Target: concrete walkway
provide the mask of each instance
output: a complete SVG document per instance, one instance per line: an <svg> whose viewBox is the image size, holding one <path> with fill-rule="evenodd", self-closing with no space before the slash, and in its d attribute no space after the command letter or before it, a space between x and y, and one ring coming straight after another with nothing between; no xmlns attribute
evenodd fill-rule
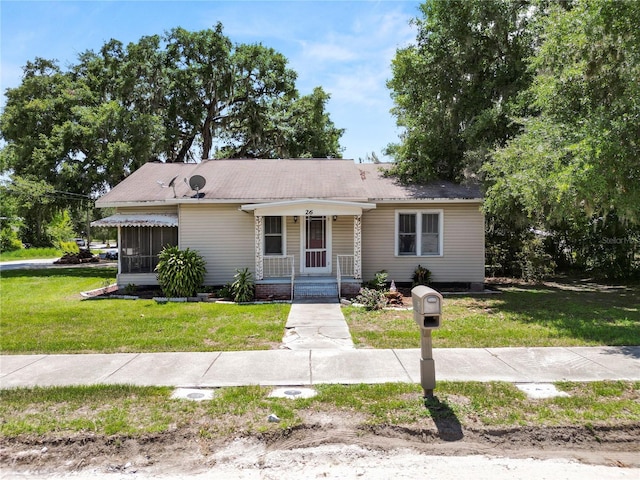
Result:
<svg viewBox="0 0 640 480"><path fill-rule="evenodd" d="M27 259L7 261L0 262L0 271L10 270L25 269L34 269L49 268L53 266L54 262L58 260L60 257L55 258L47 259Z"/></svg>
<svg viewBox="0 0 640 480"><path fill-rule="evenodd" d="M344 350L336 349L280 350L237 352L192 352L99 354L75 355L0 355L0 388L101 384L121 384L193 387L218 387L252 385L279 386L300 386L327 383L345 384L399 382L420 383L420 349L356 349ZM564 380L579 381L612 380L640 380L640 346L610 347L433 349L437 380L468 381L504 381L518 383L549 382Z"/></svg>
<svg viewBox="0 0 640 480"><path fill-rule="evenodd" d="M340 304L334 301L319 302L317 299L307 301L297 301L292 304L285 329L285 334L283 340L283 347L292 350L308 350L329 349L350 350L354 348L349 329L342 312Z"/></svg>

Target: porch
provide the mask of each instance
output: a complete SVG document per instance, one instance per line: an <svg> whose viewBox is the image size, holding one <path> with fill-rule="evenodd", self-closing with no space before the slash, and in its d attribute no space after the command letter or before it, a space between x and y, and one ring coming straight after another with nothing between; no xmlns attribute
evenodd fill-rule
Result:
<svg viewBox="0 0 640 480"><path fill-rule="evenodd" d="M265 257L263 265L263 278L255 281L257 299L296 300L313 298L338 299L344 296L353 296L358 294L361 287L362 281L354 276L354 255L336 255L337 275L295 276L295 256L273 257Z"/></svg>
<svg viewBox="0 0 640 480"><path fill-rule="evenodd" d="M304 199L263 204L242 205L241 210L254 214L256 295L260 298L295 299L321 297L338 297L344 295L358 294L362 277L362 212L375 208L375 204L326 200Z"/></svg>

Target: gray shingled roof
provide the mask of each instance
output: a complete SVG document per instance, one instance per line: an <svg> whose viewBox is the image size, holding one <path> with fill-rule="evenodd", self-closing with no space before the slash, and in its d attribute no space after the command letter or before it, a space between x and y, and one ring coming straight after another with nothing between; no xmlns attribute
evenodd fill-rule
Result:
<svg viewBox="0 0 640 480"><path fill-rule="evenodd" d="M200 192L204 200L221 201L237 201L246 203L298 199L304 198L341 200L350 201L430 199L482 199L480 189L476 186L464 186L440 181L418 186L403 186L394 179L383 175L381 171L389 168L390 164L357 164L350 160L320 159L282 159L276 160L254 159L236 160L209 160L196 164L147 163L97 201L97 205L170 201L175 199L190 198L195 192L184 182L196 174L206 178L206 185ZM168 186L174 177L174 187Z"/></svg>

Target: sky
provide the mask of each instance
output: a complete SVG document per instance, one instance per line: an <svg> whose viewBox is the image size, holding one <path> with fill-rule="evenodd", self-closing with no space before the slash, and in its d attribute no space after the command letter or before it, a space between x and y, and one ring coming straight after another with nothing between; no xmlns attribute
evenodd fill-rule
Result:
<svg viewBox="0 0 640 480"><path fill-rule="evenodd" d="M343 157L356 160L374 152L383 160L390 161L381 154L387 145L398 141L399 130L390 111L393 105L386 82L391 76L391 62L398 48L404 47L415 41L416 31L409 21L419 16L419 2L406 0L312 1L297 0L283 1L213 0L185 1L118 0L108 1L22 1L1 0L0 5L0 72L1 106L5 104L5 90L20 85L23 65L37 57L56 60L64 68L75 62L79 54L87 50L97 51L106 42L113 38L125 43L135 42L145 35L161 34L178 26L194 32L209 28L221 21L225 34L235 43L260 43L281 53L289 60L289 66L298 73L296 85L301 95L310 94L315 86L321 86L331 97L327 109L336 127L346 129L341 141Z"/></svg>

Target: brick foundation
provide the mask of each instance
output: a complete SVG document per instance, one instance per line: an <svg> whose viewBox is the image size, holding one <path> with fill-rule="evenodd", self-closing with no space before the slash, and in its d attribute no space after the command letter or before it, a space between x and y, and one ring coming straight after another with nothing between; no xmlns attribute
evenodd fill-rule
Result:
<svg viewBox="0 0 640 480"><path fill-rule="evenodd" d="M360 291L361 287L360 283L346 282L341 284L341 296L346 297L354 297L358 295Z"/></svg>
<svg viewBox="0 0 640 480"><path fill-rule="evenodd" d="M266 284L256 284L256 298L259 300L291 300L291 283L268 283Z"/></svg>

